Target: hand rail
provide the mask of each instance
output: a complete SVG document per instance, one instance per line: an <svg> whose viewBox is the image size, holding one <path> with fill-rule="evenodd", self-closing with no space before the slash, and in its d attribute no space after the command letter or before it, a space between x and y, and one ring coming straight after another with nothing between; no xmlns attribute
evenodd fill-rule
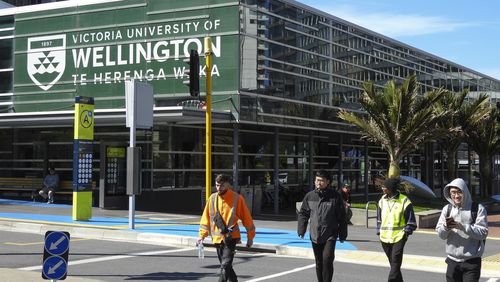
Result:
<svg viewBox="0 0 500 282"><path fill-rule="evenodd" d="M378 210L378 207L377 202L373 201L368 201L366 204L365 208L366 216L366 228L369 228L369 219L373 218L377 218L377 217L376 213L375 216L369 216L369 208L370 204L372 204L376 205L376 206Z"/></svg>

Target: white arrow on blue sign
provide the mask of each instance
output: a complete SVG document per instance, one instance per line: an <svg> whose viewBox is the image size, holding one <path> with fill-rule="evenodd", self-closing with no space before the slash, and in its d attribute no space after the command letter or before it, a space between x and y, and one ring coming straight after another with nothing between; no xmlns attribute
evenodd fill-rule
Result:
<svg viewBox="0 0 500 282"><path fill-rule="evenodd" d="M69 245L69 239L67 235L65 233L61 232L52 232L46 237L45 244L45 248L48 253L55 256L59 256L68 251Z"/></svg>
<svg viewBox="0 0 500 282"><path fill-rule="evenodd" d="M43 274L49 279L55 280L59 280L64 277L66 276L67 270L67 263L62 257L58 256L51 256L44 261L43 266Z"/></svg>
<svg viewBox="0 0 500 282"><path fill-rule="evenodd" d="M45 279L58 280L62 280L66 279L68 267L68 258L69 250L70 236L69 232L53 231L47 231L45 234L45 238L43 259L42 278Z"/></svg>

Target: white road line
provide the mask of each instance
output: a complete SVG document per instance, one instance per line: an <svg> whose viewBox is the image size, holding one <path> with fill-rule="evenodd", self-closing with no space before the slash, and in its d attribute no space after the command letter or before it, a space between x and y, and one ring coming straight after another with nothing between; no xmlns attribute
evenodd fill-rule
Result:
<svg viewBox="0 0 500 282"><path fill-rule="evenodd" d="M486 281L487 282L499 282L500 280L500 278L491 278Z"/></svg>
<svg viewBox="0 0 500 282"><path fill-rule="evenodd" d="M287 271L278 273L271 275L265 276L250 280L247 280L247 282L255 282L260 281L267 280L281 276L287 275L292 273L301 271L307 269L316 267L315 266L315 264L311 264L303 267L297 268Z"/></svg>
<svg viewBox="0 0 500 282"><path fill-rule="evenodd" d="M78 260L69 262L69 265L76 265L80 264L100 262L105 261L122 259L135 257L142 256L154 255L170 253L180 252L192 250L195 248L184 248L182 249L167 250L159 251L154 251L139 253L134 253L126 255L105 256L105 257L94 258ZM42 265L38 265L36 266L18 268L18 270L23 270L30 271L42 269Z"/></svg>
<svg viewBox="0 0 500 282"><path fill-rule="evenodd" d="M199 219L201 218L197 216L195 217L149 217L146 219L153 220L180 220L195 219Z"/></svg>
<svg viewBox="0 0 500 282"><path fill-rule="evenodd" d="M171 215L153 214L139 214L141 215L136 215L136 217L141 218L153 220L174 220L193 219L198 219L201 217L199 216L191 216L187 215L185 216L175 215Z"/></svg>
<svg viewBox="0 0 500 282"><path fill-rule="evenodd" d="M145 217L156 216L160 215L156 213L148 213L150 214L146 213L148 214L136 214L135 217L141 217L139 218Z"/></svg>

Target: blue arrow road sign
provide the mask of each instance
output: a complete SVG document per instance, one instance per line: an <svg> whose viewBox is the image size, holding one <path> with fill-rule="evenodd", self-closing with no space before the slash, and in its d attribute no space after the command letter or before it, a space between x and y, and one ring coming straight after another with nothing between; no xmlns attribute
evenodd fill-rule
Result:
<svg viewBox="0 0 500 282"><path fill-rule="evenodd" d="M48 253L55 256L59 256L63 254L67 251L68 251L69 245L69 240L68 236L64 233L62 232L58 232L54 231L47 236L45 242L45 248Z"/></svg>
<svg viewBox="0 0 500 282"><path fill-rule="evenodd" d="M67 263L62 257L58 256L51 256L44 261L43 266L43 274L49 279L55 280L59 280L64 277L66 276L67 270Z"/></svg>
<svg viewBox="0 0 500 282"><path fill-rule="evenodd" d="M53 231L47 231L45 234L45 240L43 258L42 278L45 279L58 280L62 280L66 279L68 267L68 260L70 235L69 232Z"/></svg>

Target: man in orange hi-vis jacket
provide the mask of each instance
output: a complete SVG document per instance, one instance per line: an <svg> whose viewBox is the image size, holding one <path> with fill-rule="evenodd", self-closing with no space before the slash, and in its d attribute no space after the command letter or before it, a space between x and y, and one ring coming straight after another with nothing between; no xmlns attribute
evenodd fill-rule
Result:
<svg viewBox="0 0 500 282"><path fill-rule="evenodd" d="M246 246L251 248L256 232L255 227L250 213L246 205L243 197L231 189L230 178L228 175L218 174L215 180L217 192L211 195L206 205L200 221L199 236L198 243L202 243L205 237L211 235L212 241L215 245L221 266L221 273L218 281L230 281L234 282L238 281L232 265L235 252L236 244L241 242L240 230L237 221L241 220L247 231L247 241Z"/></svg>

